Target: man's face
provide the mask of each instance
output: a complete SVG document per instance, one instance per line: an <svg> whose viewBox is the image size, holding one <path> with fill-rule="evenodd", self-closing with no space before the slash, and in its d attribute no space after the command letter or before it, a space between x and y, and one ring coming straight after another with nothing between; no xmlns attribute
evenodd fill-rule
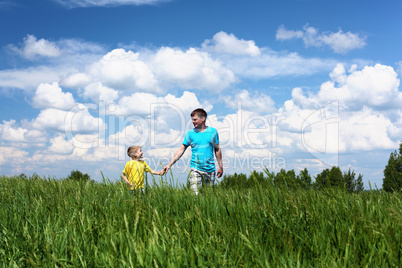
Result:
<svg viewBox="0 0 402 268"><path fill-rule="evenodd" d="M203 117L198 116L200 115L193 115L195 116L191 117L192 118L192 122L195 128L198 128L202 126L203 122L205 122L205 118Z"/></svg>

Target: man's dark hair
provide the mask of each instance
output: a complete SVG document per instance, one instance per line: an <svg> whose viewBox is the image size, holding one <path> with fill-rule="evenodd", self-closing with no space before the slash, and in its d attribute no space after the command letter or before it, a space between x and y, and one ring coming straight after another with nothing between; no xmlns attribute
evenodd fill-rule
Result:
<svg viewBox="0 0 402 268"><path fill-rule="evenodd" d="M204 117L206 120L207 116L207 112L203 109L201 108L197 108L199 109L195 109L191 114L191 118L192 117L196 115L198 115L200 117Z"/></svg>

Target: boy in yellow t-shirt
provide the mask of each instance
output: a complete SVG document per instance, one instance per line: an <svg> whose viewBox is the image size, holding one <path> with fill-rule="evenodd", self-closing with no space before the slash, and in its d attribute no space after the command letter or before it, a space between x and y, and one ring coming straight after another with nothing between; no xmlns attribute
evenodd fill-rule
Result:
<svg viewBox="0 0 402 268"><path fill-rule="evenodd" d="M139 146L130 146L127 151L128 156L133 159L127 162L123 171L123 178L127 183L131 190L138 189L144 189L144 172L150 172L155 175L163 175L164 171L163 170L159 172L152 170L147 164L144 160L140 160L143 156L142 148Z"/></svg>

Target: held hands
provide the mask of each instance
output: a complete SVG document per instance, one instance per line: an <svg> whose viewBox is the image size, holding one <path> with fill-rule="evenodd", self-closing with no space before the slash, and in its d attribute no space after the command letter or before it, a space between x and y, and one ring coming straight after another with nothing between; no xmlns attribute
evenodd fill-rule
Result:
<svg viewBox="0 0 402 268"><path fill-rule="evenodd" d="M218 178L222 177L223 173L223 167L220 166L217 172L217 176ZM165 175L163 174L167 173L170 168L170 165L166 165L168 166L165 166L163 170L159 173L162 173L159 175Z"/></svg>
<svg viewBox="0 0 402 268"><path fill-rule="evenodd" d="M169 165L168 165L164 167L163 172L166 173L169 171L170 167Z"/></svg>

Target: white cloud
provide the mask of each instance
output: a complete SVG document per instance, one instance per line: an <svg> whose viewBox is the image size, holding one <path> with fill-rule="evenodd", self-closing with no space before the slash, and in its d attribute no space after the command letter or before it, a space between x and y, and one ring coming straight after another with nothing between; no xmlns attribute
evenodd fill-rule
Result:
<svg viewBox="0 0 402 268"><path fill-rule="evenodd" d="M261 53L260 49L256 46L254 41L250 40L247 41L242 39L238 39L234 34L228 34L222 31L214 35L213 40L205 40L203 44L202 43L202 48L207 51L213 51L217 53L225 53L229 54L240 55L259 56Z"/></svg>
<svg viewBox="0 0 402 268"><path fill-rule="evenodd" d="M274 102L271 97L262 93L255 92L254 94L250 96L250 92L246 90L242 90L238 92L233 96L229 96L225 97L225 102L227 106L236 109L240 109L262 113L271 113L276 111Z"/></svg>
<svg viewBox="0 0 402 268"><path fill-rule="evenodd" d="M396 114L396 118L394 123L388 127L388 133L391 139L401 142L402 142L402 111L400 110L398 110Z"/></svg>
<svg viewBox="0 0 402 268"><path fill-rule="evenodd" d="M332 60L324 60L316 58L304 58L296 53L276 52L266 48L258 48L252 40L242 40L229 33L219 32L214 36L209 45L203 44L204 48L227 52L210 54L200 49L190 48L186 50L167 47L163 47L155 51L144 49L136 53L122 49L115 49L102 56L104 49L99 45L72 39L63 39L53 43L61 50L61 56L53 59L47 66L38 66L23 70L6 70L0 71L0 87L29 90L36 87L41 83L49 83L58 82L61 86L81 90L91 84L100 82L103 86L113 90L125 91L124 95L131 91L153 93L160 93L168 88L177 87L188 90L205 89L217 93L232 86L240 80L235 75L247 78L267 78L288 75L310 75L314 73L332 69L336 62ZM92 90L86 95L93 97Z"/></svg>
<svg viewBox="0 0 402 268"><path fill-rule="evenodd" d="M97 170L104 170L108 165L112 164L116 165L117 162L118 169L114 168L115 173L115 178L119 178L120 174L124 167L125 162L121 161L125 159L124 154L126 153L127 147L122 146L118 146L112 147L106 146L108 147L96 147L90 151L84 151L80 152L76 151L74 153L75 156L83 161L96 163L95 165ZM99 167L99 163L103 163L103 165Z"/></svg>
<svg viewBox="0 0 402 268"><path fill-rule="evenodd" d="M314 46L315 47L320 47L326 45L333 49L335 53L340 53L344 54L350 51L355 49L362 48L366 45L366 36L360 36L357 34L349 32L345 33L341 30L337 32L324 32L320 34L316 28L305 25L302 31L287 30L282 24L277 30L276 39L278 40L303 39L304 43L306 47Z"/></svg>
<svg viewBox="0 0 402 268"><path fill-rule="evenodd" d="M132 124L124 126L124 128L120 131L119 131L114 134L109 136L108 142L109 144L127 146L135 144L142 146L147 142L149 141L150 135L150 128L143 128L140 123L139 125L137 122L131 122Z"/></svg>
<svg viewBox="0 0 402 268"><path fill-rule="evenodd" d="M69 140L69 142L72 142L74 146L74 151L73 149L72 157L74 157L80 159L86 155L95 148L101 147L102 148L106 147L105 141L101 136L102 133L97 132L99 133L78 133L72 136ZM112 147L114 146L109 146Z"/></svg>
<svg viewBox="0 0 402 268"><path fill-rule="evenodd" d="M190 115L191 111L202 106L208 111L213 107L211 105L201 104L195 94L190 92L185 91L181 96L177 97L171 94L161 97L148 93L135 93L130 96L124 96L116 103L107 105L106 110L108 116L117 116L118 120L113 121L118 125L112 125L111 129L121 130L133 124L140 129L147 129L147 133L149 139L151 135L155 136L160 135L162 136L172 131L183 131L191 127L191 122Z"/></svg>
<svg viewBox="0 0 402 268"><path fill-rule="evenodd" d="M361 37L357 34L351 33L352 32L343 33L342 30L337 31L339 32L333 33L322 34L321 38L320 38L323 43L329 46L333 49L335 53L339 53L344 54L354 49L361 48L363 48L366 44L365 40L366 38L365 37Z"/></svg>
<svg viewBox="0 0 402 268"><path fill-rule="evenodd" d="M374 65L376 66L366 66L360 71L355 71L347 76L342 65L338 65L330 75L333 80L322 84L320 91L317 97L321 103L333 100L339 100L341 105L353 110L360 109L364 106L368 106L377 109L382 109L382 110L399 107L402 100L402 94L399 90L400 81L392 67L379 64Z"/></svg>
<svg viewBox="0 0 402 268"><path fill-rule="evenodd" d="M156 95L148 93L134 93L133 95L127 96L122 97L118 102L115 107L111 106L109 110L110 114L119 115L147 115L151 114L152 107L156 107L156 105L165 103L165 100L161 97L157 97Z"/></svg>
<svg viewBox="0 0 402 268"><path fill-rule="evenodd" d="M88 108L82 105L78 105L74 107L69 111L66 111L52 108L44 109L40 113L36 118L29 122L27 121L23 122L25 126L31 128L39 130L60 131L60 132L69 133L92 132L96 132L105 127L103 120L100 118L95 118L89 113Z"/></svg>
<svg viewBox="0 0 402 268"><path fill-rule="evenodd" d="M199 108L202 106L199 101L195 93L190 92L188 91L184 91L181 97L177 97L169 93L166 97L165 95L165 100L170 107L174 106L174 109L186 116L189 116L192 111L197 108Z"/></svg>
<svg viewBox="0 0 402 268"><path fill-rule="evenodd" d="M208 116L208 124L214 128L218 129L219 133L221 148L246 148L261 147L264 136L269 135L270 130L269 123L267 118L258 114L259 113L243 110L237 110L235 113L226 115L222 117L219 117L213 114ZM257 131L259 130L257 129L264 130L264 132Z"/></svg>
<svg viewBox="0 0 402 268"><path fill-rule="evenodd" d="M191 119L190 115L193 110L197 108L204 108L205 111L208 112L212 109L212 105L205 103L200 103L200 102L195 93L184 91L182 96L175 96L171 94L166 95L161 102L153 106L151 117L154 121L156 127L154 130L157 136L160 133L168 133L171 129L176 130L183 132L187 129L192 127Z"/></svg>
<svg viewBox="0 0 402 268"><path fill-rule="evenodd" d="M24 39L24 43L22 48L18 48L15 46L11 45L10 48L18 53L25 58L30 60L34 59L38 57L56 57L60 56L61 52L60 48L59 48L55 42L51 42L42 38L38 40L35 36L31 35L27 35Z"/></svg>
<svg viewBox="0 0 402 268"><path fill-rule="evenodd" d="M400 61L396 63L396 71L398 72L399 76L402 76L402 61Z"/></svg>
<svg viewBox="0 0 402 268"><path fill-rule="evenodd" d="M237 75L241 77L258 79L263 78L290 76L311 75L318 72L329 71L336 65L337 61L329 59L311 58L305 58L296 53L287 53L283 52L281 53L266 49L262 49L262 53L261 56L253 57L221 57L221 61L225 62L225 66Z"/></svg>
<svg viewBox="0 0 402 268"><path fill-rule="evenodd" d="M131 51L126 51L123 49L115 49L108 53L98 62L92 65L89 69L89 73L93 81L101 81L103 85L114 89L129 90L139 90L156 93L160 92L161 90L155 77L148 65L139 59L139 53L135 53Z"/></svg>
<svg viewBox="0 0 402 268"><path fill-rule="evenodd" d="M402 99L402 94L399 90L399 81L392 67L378 64L374 66L367 66L360 71L356 71L354 67L348 75L343 66L339 64L330 75L331 81L324 82L321 86L320 91L315 94L311 93L306 97L301 88L295 88L292 93L293 99L285 102L284 106L278 112L286 117L281 123L281 130L284 134L293 132L302 133L302 138L305 144L300 143L300 137L295 142L301 150L307 146L318 152L333 154L340 152L363 151L394 148L397 144L396 139L401 130L396 118L395 111Z"/></svg>
<svg viewBox="0 0 402 268"><path fill-rule="evenodd" d="M151 5L163 2L167 2L169 0L96 0L98 1L92 0L54 0L62 5L67 7L70 8L79 8L109 6L133 5Z"/></svg>
<svg viewBox="0 0 402 268"><path fill-rule="evenodd" d="M303 38L304 35L303 31L298 31L288 30L283 26L285 25L281 25L278 29L276 35L276 40L287 40L297 38Z"/></svg>
<svg viewBox="0 0 402 268"><path fill-rule="evenodd" d="M3 121L3 124L0 124L0 135L2 142L6 144L6 143L10 142L16 145L24 147L24 144L31 143L42 144L47 141L47 134L41 131L24 128L17 126L15 119L8 121Z"/></svg>
<svg viewBox="0 0 402 268"><path fill-rule="evenodd" d="M223 66L222 62L213 59L208 53L198 51L193 48L191 48L184 52L182 50L174 49L167 47L163 47L157 51L152 61L152 68L155 72L158 79L175 84L183 88L192 89L206 89L211 91L218 92L229 87L232 83L236 82L236 78L232 71Z"/></svg>
<svg viewBox="0 0 402 268"><path fill-rule="evenodd" d="M39 39L33 35L27 35L23 40L22 44L18 46L13 44L7 45L10 50L15 52L27 59L33 60L45 57L53 60L53 62L60 61L60 62L67 61L72 62L76 62L90 55L98 55L104 52L104 48L97 44L76 39L62 39L55 41L50 41L43 38Z"/></svg>
<svg viewBox="0 0 402 268"><path fill-rule="evenodd" d="M74 146L72 142L71 141L67 141L63 135L57 135L51 139L50 140L51 145L48 147L49 152L56 154L61 154L63 155L70 154L73 152L74 148Z"/></svg>
<svg viewBox="0 0 402 268"><path fill-rule="evenodd" d="M3 165L10 164L14 165L18 163L22 163L27 156L28 156L28 152L21 150L17 148L11 147L0 147L0 165Z"/></svg>
<svg viewBox="0 0 402 268"><path fill-rule="evenodd" d="M100 58L104 50L101 46L92 43L71 39L64 39L53 42L43 39L33 42L37 38L33 36L28 36L25 40L25 44L19 48L14 45L9 45L8 47L20 54L25 55L31 59L35 59L42 58L46 56L48 60L46 64L33 66L26 68L5 69L0 71L0 87L11 89L19 89L27 91L34 89L41 83L50 83L62 81L61 85L64 85L64 81L67 86L76 84L81 85L85 82L85 78L77 76L70 81L67 78L72 74L76 74L84 71L87 66ZM82 81L77 81L79 77ZM91 81L87 81L86 85Z"/></svg>
<svg viewBox="0 0 402 268"><path fill-rule="evenodd" d="M13 125L15 125L16 120L13 120L9 121L3 121L3 124L0 125L0 131L2 139L2 140L11 141L24 141L25 139L25 134L27 131L27 130L20 127L14 128Z"/></svg>
<svg viewBox="0 0 402 268"><path fill-rule="evenodd" d="M64 78L60 81L60 85L70 88L82 88L90 84L91 80L90 76L88 74L84 73L80 72L82 73L75 73L68 76Z"/></svg>
<svg viewBox="0 0 402 268"><path fill-rule="evenodd" d="M362 70L358 71L352 67L349 74L345 71L343 64L338 64L330 74L331 81L327 81L322 84L318 93L309 93L307 98L304 94L303 90L299 88L295 88L292 92L294 102L304 108L317 108L335 100L339 101L341 109L350 110L361 110L364 106L377 110L386 110L398 108L402 100L402 94L399 90L400 81L392 67L379 64L372 66L365 66Z"/></svg>
<svg viewBox="0 0 402 268"><path fill-rule="evenodd" d="M140 52L125 51L124 49L116 49L106 54L101 60L94 63L84 72L73 73L63 79L60 83L66 86L75 88L80 87L84 87L91 83L100 82L106 87L116 90L135 91L140 91L150 93L161 93L163 88L178 86L185 89L206 89L212 91L220 91L230 86L237 81L232 71L224 67L222 62L213 59L208 53L191 48L185 52L181 50L165 47L154 52L150 51L144 52L142 57Z"/></svg>
<svg viewBox="0 0 402 268"><path fill-rule="evenodd" d="M89 42L77 39L61 39L55 43L60 47L64 54L74 55L76 56L89 55L99 55L105 51L103 47L101 45L91 42Z"/></svg>
<svg viewBox="0 0 402 268"><path fill-rule="evenodd" d="M58 83L54 82L53 84L49 84L43 83L39 85L33 98L33 106L37 108L53 108L65 110L68 110L75 106L76 104L72 94L70 92L64 93L60 87L59 87Z"/></svg>
<svg viewBox="0 0 402 268"><path fill-rule="evenodd" d="M393 125L387 117L379 112L374 111L368 108L364 108L360 111L357 111L347 115L341 120L340 131L341 142L344 146L341 144L343 151L367 151L375 149L388 149L397 148L398 143L391 140L388 134L388 128Z"/></svg>
<svg viewBox="0 0 402 268"><path fill-rule="evenodd" d="M26 69L6 70L0 70L0 88L15 88L23 90L28 91L35 89L39 84L44 83L52 83L59 80L63 70L56 69L51 67L45 66L40 66L36 67L31 67ZM64 70L64 71L68 72L68 70Z"/></svg>
<svg viewBox="0 0 402 268"><path fill-rule="evenodd" d="M97 82L89 85L85 87L85 88L82 95L86 98L89 98L96 102L101 101L108 103L112 102L118 98L119 94L119 92L110 88L103 86L101 82Z"/></svg>

